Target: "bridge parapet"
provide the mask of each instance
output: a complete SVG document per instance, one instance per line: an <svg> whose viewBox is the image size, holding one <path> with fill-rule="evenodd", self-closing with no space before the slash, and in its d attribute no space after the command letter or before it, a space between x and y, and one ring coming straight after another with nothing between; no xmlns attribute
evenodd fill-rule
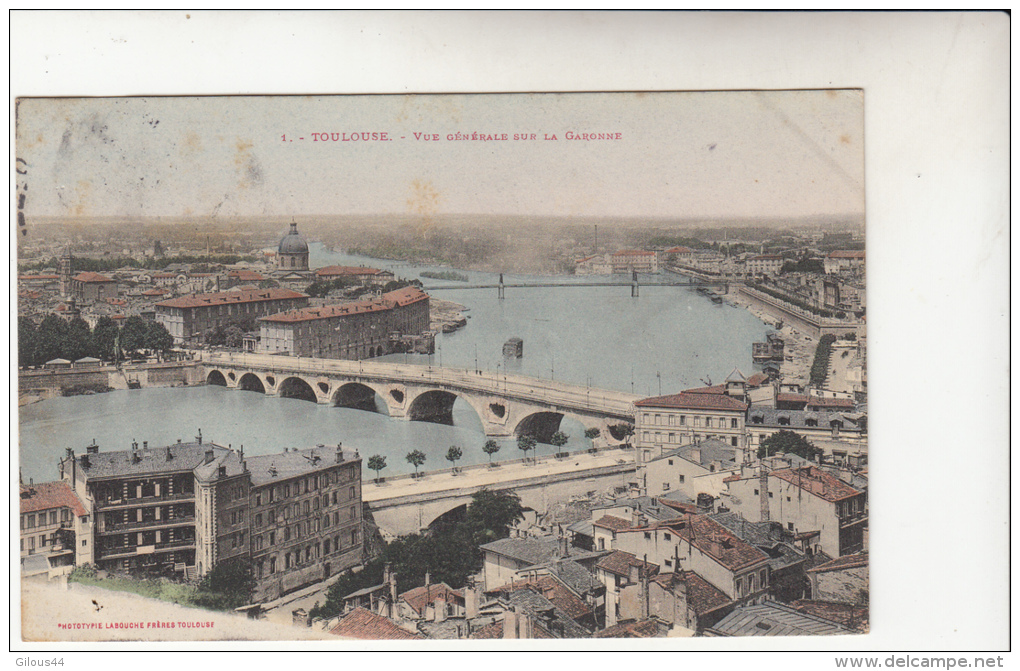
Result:
<svg viewBox="0 0 1020 671"><path fill-rule="evenodd" d="M441 367L375 362L216 352L204 355L203 362L207 368L259 371L278 376L291 374L317 380L337 377L377 383L408 385L468 392L552 407L557 411L605 416L632 421L634 414L633 404L640 396L617 391L574 385L556 381L517 375Z"/></svg>

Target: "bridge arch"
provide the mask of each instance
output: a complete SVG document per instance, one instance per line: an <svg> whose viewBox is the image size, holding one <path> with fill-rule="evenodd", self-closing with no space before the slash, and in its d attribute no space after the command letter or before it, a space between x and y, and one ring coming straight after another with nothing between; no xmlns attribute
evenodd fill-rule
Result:
<svg viewBox="0 0 1020 671"><path fill-rule="evenodd" d="M254 373L246 373L239 378L238 388L245 391L250 391L262 393L266 393L266 387L262 380Z"/></svg>
<svg viewBox="0 0 1020 671"><path fill-rule="evenodd" d="M279 390L279 396L285 398L296 398L313 402L317 402L318 400L315 390L307 381L300 377L295 376L286 378L280 385Z"/></svg>
<svg viewBox="0 0 1020 671"><path fill-rule="evenodd" d="M473 409L479 423L483 430L485 425L484 414L476 405L471 397L459 395L453 392L441 389L434 389L421 392L410 401L407 406L406 416L408 420L429 422L450 425L454 424L453 418L454 404L459 398Z"/></svg>
<svg viewBox="0 0 1020 671"><path fill-rule="evenodd" d="M217 370L213 370L208 373L206 380L206 385L227 386L227 379L221 371Z"/></svg>
<svg viewBox="0 0 1020 671"><path fill-rule="evenodd" d="M349 382L338 386L332 397L332 406L337 407L342 407L384 414L388 414L386 410L387 406L386 401L376 389L368 385L358 382Z"/></svg>
<svg viewBox="0 0 1020 671"><path fill-rule="evenodd" d="M526 415L520 419L515 428L513 433L518 436L527 434L532 436L541 443L549 443L553 434L560 430L560 426L564 417L563 413L547 411L538 411Z"/></svg>

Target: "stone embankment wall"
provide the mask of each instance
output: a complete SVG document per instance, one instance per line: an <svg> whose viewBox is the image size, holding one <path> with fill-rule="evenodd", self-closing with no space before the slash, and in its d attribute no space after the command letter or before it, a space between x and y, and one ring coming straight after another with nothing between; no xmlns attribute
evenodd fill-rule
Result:
<svg viewBox="0 0 1020 671"><path fill-rule="evenodd" d="M200 364L195 362L176 363L146 364L125 366L121 369L111 366L92 368L66 369L19 372L19 391L24 392L47 389L60 389L78 386L105 386L115 389L128 389L128 381L137 379L142 387L167 387L203 384L204 380Z"/></svg>
<svg viewBox="0 0 1020 671"><path fill-rule="evenodd" d="M859 325L855 322L843 322L818 319L801 314L766 295L746 287L740 287L740 293L755 304L777 319L793 325L798 329L806 332L816 338L829 334L838 336L847 333L855 333Z"/></svg>

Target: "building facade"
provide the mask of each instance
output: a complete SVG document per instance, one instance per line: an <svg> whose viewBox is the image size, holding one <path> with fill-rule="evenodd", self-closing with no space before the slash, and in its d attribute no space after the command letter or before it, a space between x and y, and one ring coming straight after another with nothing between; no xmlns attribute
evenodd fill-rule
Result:
<svg viewBox="0 0 1020 671"><path fill-rule="evenodd" d="M164 325L174 339L175 344L199 342L207 330L235 323L246 318L255 319L308 305L308 296L288 289L269 288L251 291L232 291L184 296L156 303L156 321Z"/></svg>
<svg viewBox="0 0 1020 671"><path fill-rule="evenodd" d="M642 399L636 402L635 444L639 463L646 462L680 446L693 444L709 438L714 438L741 450L746 449L745 422L746 403L725 394L681 392L677 394Z"/></svg>
<svg viewBox="0 0 1020 671"><path fill-rule="evenodd" d="M261 318L259 351L265 353L289 353L294 356L355 360L374 357L398 351L403 336L422 336L430 331L429 296L416 287L410 286L371 299L326 306L299 309Z"/></svg>
<svg viewBox="0 0 1020 671"><path fill-rule="evenodd" d="M348 569L362 562L361 461L359 454L325 446L246 458L242 452L202 441L199 435L194 442L154 448L134 443L128 451L100 452L97 445L88 446L85 454L75 455L72 449L60 464L62 480L79 496L85 513L80 535L77 563L92 563L107 571L189 578L206 574L216 565L233 560L250 562L256 582L253 602L270 600Z"/></svg>
<svg viewBox="0 0 1020 671"><path fill-rule="evenodd" d="M51 570L75 564L81 526L88 523L88 514L81 501L68 484L62 481L20 485L20 556L23 560L32 555L43 555L48 561Z"/></svg>
<svg viewBox="0 0 1020 671"><path fill-rule="evenodd" d="M748 469L727 479L728 490L722 500L729 509L754 522L767 521L779 523L785 529L800 537L805 547L823 552L832 558L860 552L865 549L865 533L867 526L867 508L866 493L815 466L808 465L774 470L763 477L760 469Z"/></svg>
<svg viewBox="0 0 1020 671"><path fill-rule="evenodd" d="M381 286L395 279L394 273L387 270L366 267L334 266L321 267L314 271L317 279L325 281L344 279L356 281L363 285Z"/></svg>
<svg viewBox="0 0 1020 671"><path fill-rule="evenodd" d="M83 272L75 276L71 281L71 297L79 303L93 303L117 297L119 293L117 281L103 275L92 272Z"/></svg>

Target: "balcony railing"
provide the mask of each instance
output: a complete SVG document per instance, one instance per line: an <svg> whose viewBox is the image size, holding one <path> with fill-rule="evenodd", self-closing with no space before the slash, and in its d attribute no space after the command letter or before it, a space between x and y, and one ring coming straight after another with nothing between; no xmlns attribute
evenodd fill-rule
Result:
<svg viewBox="0 0 1020 671"><path fill-rule="evenodd" d="M186 550L195 548L195 539L182 539L160 543L138 546L127 546L102 549L97 554L97 560L103 560L129 558L134 556L147 555L156 552L161 552L175 550Z"/></svg>
<svg viewBox="0 0 1020 671"><path fill-rule="evenodd" d="M103 534L128 533L137 530L186 525L193 525L195 521L195 517L193 515L156 520L120 522L105 525L105 527L98 533Z"/></svg>
<svg viewBox="0 0 1020 671"><path fill-rule="evenodd" d="M95 503L96 510L111 510L142 506L153 505L168 502L193 500L195 496L194 492L183 492L171 495L149 496L137 498L116 499L106 500L97 500Z"/></svg>
<svg viewBox="0 0 1020 671"><path fill-rule="evenodd" d="M845 515L839 518L840 527L856 523L867 518L867 513L864 511L860 511L854 513Z"/></svg>

